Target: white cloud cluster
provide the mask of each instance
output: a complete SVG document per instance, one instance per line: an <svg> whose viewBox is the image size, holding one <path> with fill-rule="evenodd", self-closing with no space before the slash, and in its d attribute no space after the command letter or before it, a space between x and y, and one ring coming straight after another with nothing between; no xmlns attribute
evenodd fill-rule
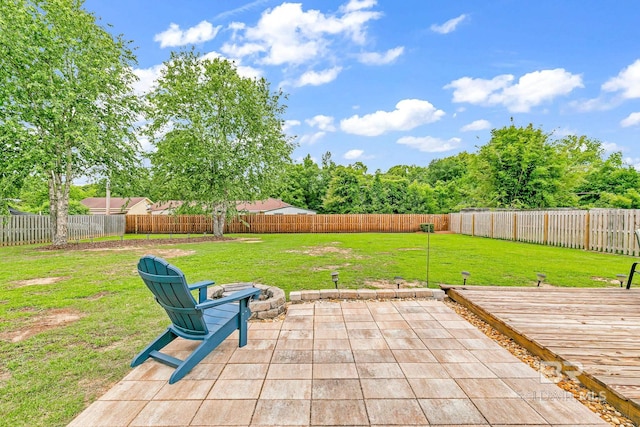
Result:
<svg viewBox="0 0 640 427"><path fill-rule="evenodd" d="M556 69L536 71L521 76L515 84L513 75L499 75L490 80L477 78L464 77L453 81L443 88L448 89L454 89L453 102L459 103L463 102L481 105L504 105L510 112L529 112L531 108L553 99L559 96L568 94L577 88L584 87L581 75L573 74L561 68Z"/></svg>
<svg viewBox="0 0 640 427"><path fill-rule="evenodd" d="M300 137L300 144L303 145L312 145L316 143L326 135L326 131L320 131L311 134L307 134Z"/></svg>
<svg viewBox="0 0 640 427"><path fill-rule="evenodd" d="M395 61L398 57L402 55L404 51L404 47L400 46L389 50L383 53L373 52L369 52L361 53L358 57L358 61L366 65L383 65L391 63Z"/></svg>
<svg viewBox="0 0 640 427"><path fill-rule="evenodd" d="M377 136L390 131L409 130L425 124L435 122L445 115L444 111L435 108L432 104L427 101L416 99L406 99L398 102L394 111L380 111L362 116L355 115L340 122L340 128L345 132L352 134L367 136Z"/></svg>
<svg viewBox="0 0 640 427"><path fill-rule="evenodd" d="M447 34L452 32L456 30L457 26L468 17L465 13L455 18L451 19L440 25L435 24L431 25L430 29L434 32L441 34Z"/></svg>
<svg viewBox="0 0 640 427"><path fill-rule="evenodd" d="M628 127L633 126L640 125L640 112L635 112L633 113L632 113L620 122L621 127Z"/></svg>
<svg viewBox="0 0 640 427"><path fill-rule="evenodd" d="M440 138L431 137L431 136L420 137L406 136L408 137L403 137L397 140L397 143L416 149L422 152L427 152L431 153L451 151L457 148L461 142L461 138L451 138L448 140L444 140Z"/></svg>
<svg viewBox="0 0 640 427"><path fill-rule="evenodd" d="M221 27L219 26L214 27L209 21L203 21L196 25L186 30L182 30L176 23L171 23L168 29L154 36L154 41L160 42L161 48L170 47L175 47L206 42L215 38Z"/></svg>
<svg viewBox="0 0 640 427"><path fill-rule="evenodd" d="M337 130L334 124L334 118L330 116L321 115L317 115L312 118L304 121L311 127L316 127L322 131L333 132Z"/></svg>
<svg viewBox="0 0 640 427"><path fill-rule="evenodd" d="M463 132L474 131L489 129L491 128L491 124L488 120L480 119L482 120L477 120L470 123L464 126L459 130Z"/></svg>
<svg viewBox="0 0 640 427"><path fill-rule="evenodd" d="M317 72L312 70L307 72L303 73L300 77L294 84L294 86L299 87L310 85L313 86L317 86L325 84L330 82L336 79L342 69L343 68L339 66Z"/></svg>
<svg viewBox="0 0 640 427"><path fill-rule="evenodd" d="M354 160L362 157L364 153L364 151L359 149L353 149L348 151L343 155L344 159L350 160Z"/></svg>
<svg viewBox="0 0 640 427"><path fill-rule="evenodd" d="M625 99L631 99L640 98L640 59L639 59L621 71L617 76L610 79L602 85L602 90L609 92L621 92L621 96Z"/></svg>

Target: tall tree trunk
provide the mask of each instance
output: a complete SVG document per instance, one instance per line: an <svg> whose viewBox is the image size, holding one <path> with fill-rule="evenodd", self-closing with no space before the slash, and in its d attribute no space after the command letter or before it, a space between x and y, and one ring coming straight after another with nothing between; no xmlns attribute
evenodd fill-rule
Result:
<svg viewBox="0 0 640 427"><path fill-rule="evenodd" d="M226 203L222 203L216 207L213 214L213 232L215 237L223 237L225 223L227 212L227 207Z"/></svg>
<svg viewBox="0 0 640 427"><path fill-rule="evenodd" d="M52 246L65 246L68 241L68 212L70 180L63 180L63 175L52 172L49 181L50 211L50 215L52 231Z"/></svg>

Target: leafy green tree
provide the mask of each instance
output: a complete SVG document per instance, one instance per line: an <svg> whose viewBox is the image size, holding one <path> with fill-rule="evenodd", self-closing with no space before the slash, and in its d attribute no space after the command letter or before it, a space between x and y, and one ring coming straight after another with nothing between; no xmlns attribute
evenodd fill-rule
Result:
<svg viewBox="0 0 640 427"><path fill-rule="evenodd" d="M133 70L135 58L127 43L120 37L114 37L97 23L93 15L82 9L82 2L77 0L10 0L0 2L0 132L3 136L0 143L7 158L0 162L3 189L17 186L25 175L37 175L47 180L53 232L53 245L65 245L67 241L67 218L71 184L74 178L94 173L111 174L117 171L125 171L137 162L138 145L133 130L139 110L139 102L132 90L132 84L136 79Z"/></svg>
<svg viewBox="0 0 640 427"><path fill-rule="evenodd" d="M150 125L147 132L158 149L151 157L154 176L162 180L165 199L179 199L190 205L201 205L214 219L214 234L222 237L226 216L235 211L235 201L254 201L268 197L278 188L295 145L284 135L282 115L286 107L281 102L283 94L271 92L266 79L252 79L240 77L234 64L226 60L201 58L191 50L171 54L171 58L166 62L156 87L148 96Z"/></svg>
<svg viewBox="0 0 640 427"><path fill-rule="evenodd" d="M600 160L595 163L589 172L585 175L584 180L577 189L577 193L580 198L581 205L589 207L603 207L635 209L640 208L640 200L638 192L640 188L640 174L631 166L624 164L621 152L611 154L606 160Z"/></svg>
<svg viewBox="0 0 640 427"><path fill-rule="evenodd" d="M477 182L476 197L484 206L514 208L544 208L557 206L559 190L562 186L561 180L565 178L566 164L559 158L557 149L549 140L549 135L531 125L525 128L512 125L504 128L492 130L492 139L479 149L478 154L472 162L473 176Z"/></svg>
<svg viewBox="0 0 640 427"><path fill-rule="evenodd" d="M340 214L355 213L366 213L368 210L368 189L369 187L368 178L365 173L367 168L362 168L361 163L357 166L337 166L333 172L332 177L323 204L324 210L328 213L336 213Z"/></svg>
<svg viewBox="0 0 640 427"><path fill-rule="evenodd" d="M281 198L284 201L298 207L319 211L323 208L322 203L328 187L329 181L320 167L312 160L310 155L307 155L301 163L292 164L288 167L285 176L285 182L282 189L278 190L274 195Z"/></svg>

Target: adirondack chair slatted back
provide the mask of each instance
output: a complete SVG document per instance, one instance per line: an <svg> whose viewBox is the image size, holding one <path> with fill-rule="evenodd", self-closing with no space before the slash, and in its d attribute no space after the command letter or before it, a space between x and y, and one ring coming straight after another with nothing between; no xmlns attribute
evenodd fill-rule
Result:
<svg viewBox="0 0 640 427"><path fill-rule="evenodd" d="M148 255L141 258L138 264L138 271L143 281L153 294L157 302L165 309L175 328L185 333L195 335L207 335L209 331L204 320L202 311L195 308L196 302L188 288L184 274L180 269L157 257Z"/></svg>

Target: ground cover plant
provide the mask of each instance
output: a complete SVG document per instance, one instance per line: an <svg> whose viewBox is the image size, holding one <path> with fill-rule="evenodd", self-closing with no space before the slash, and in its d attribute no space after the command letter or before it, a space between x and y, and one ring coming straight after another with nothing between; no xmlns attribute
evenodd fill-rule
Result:
<svg viewBox="0 0 640 427"><path fill-rule="evenodd" d="M340 287L356 288L394 285L393 276L403 276L407 286L426 286L427 242L429 246L429 285L434 288L439 284L462 284L461 270L470 271L469 285L536 286L536 271L545 273L549 284L555 286L590 287L617 286L614 275L627 272L635 258L450 234L431 234L411 234L314 234L236 235L233 240L211 241L194 235L188 240L168 240L170 236L125 236L125 242L115 237L110 245L99 240L62 251L43 250L43 246L0 247L0 414L0 425L56 426L65 424L128 373L131 358L168 324L166 316L136 274L135 265L140 256L150 253L164 257L181 268L191 282L210 278L222 283L249 281L281 287L288 293L293 290L332 288L330 272L340 271Z"/></svg>

